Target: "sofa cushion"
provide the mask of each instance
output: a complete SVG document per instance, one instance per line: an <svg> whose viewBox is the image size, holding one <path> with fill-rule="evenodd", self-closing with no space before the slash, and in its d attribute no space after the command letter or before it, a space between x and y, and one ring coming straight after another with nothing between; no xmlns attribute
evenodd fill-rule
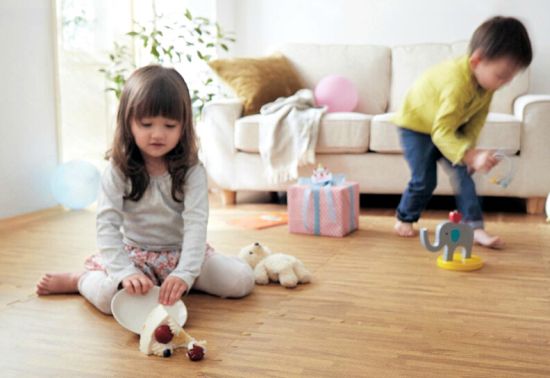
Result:
<svg viewBox="0 0 550 378"><path fill-rule="evenodd" d="M316 153L323 153L327 154L336 153L366 153L369 143L369 128L371 116L359 113L328 113L323 116L321 121L316 149ZM252 115L237 119L235 126L235 145L238 150L245 152L259 153L259 139L260 115Z"/></svg>
<svg viewBox="0 0 550 378"><path fill-rule="evenodd" d="M517 153L520 149L520 141L521 121L512 115L500 113L489 113L487 121L480 134L477 147L484 148L498 149L508 154L512 155ZM376 152L389 153L402 153L397 126L392 124L390 120L394 113L388 113L374 116L371 122L370 133L370 144L369 149Z"/></svg>
<svg viewBox="0 0 550 378"><path fill-rule="evenodd" d="M328 75L335 74L341 75L352 81L358 90L359 101L355 111L370 114L378 114L386 112L390 85L390 54L391 50L387 47L371 45L343 45L289 44L278 49L291 61L307 88L314 89L321 79Z"/></svg>
<svg viewBox="0 0 550 378"><path fill-rule="evenodd" d="M290 63L284 56L280 54L261 58L239 58L219 59L209 62L209 65L222 81L228 85L243 102L243 115L258 114L261 106L265 104L273 101L280 97L286 97L292 95L303 86L300 79Z"/></svg>
<svg viewBox="0 0 550 378"><path fill-rule="evenodd" d="M468 46L467 42L458 42L450 44L422 44L392 47L392 70L391 91L389 111L397 111L399 108L408 90L419 76L430 67L438 63L467 53ZM513 101L521 95L527 93L529 82L528 69L518 75L509 83L494 94L491 106L491 112L512 114L513 110Z"/></svg>

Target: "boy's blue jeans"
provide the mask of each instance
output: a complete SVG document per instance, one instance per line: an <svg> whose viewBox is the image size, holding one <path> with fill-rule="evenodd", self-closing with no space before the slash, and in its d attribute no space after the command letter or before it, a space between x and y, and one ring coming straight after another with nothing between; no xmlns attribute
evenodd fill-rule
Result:
<svg viewBox="0 0 550 378"><path fill-rule="evenodd" d="M454 191L458 210L462 213L463 221L475 229L484 227L480 202L477 196L474 182L465 165L454 165L442 155L440 151L433 143L430 135L399 127L400 138L404 156L407 161L411 171L411 178L406 189L403 194L397 209L397 218L404 222L416 222L427 205L437 185L437 161L441 160L445 169L449 174Z"/></svg>

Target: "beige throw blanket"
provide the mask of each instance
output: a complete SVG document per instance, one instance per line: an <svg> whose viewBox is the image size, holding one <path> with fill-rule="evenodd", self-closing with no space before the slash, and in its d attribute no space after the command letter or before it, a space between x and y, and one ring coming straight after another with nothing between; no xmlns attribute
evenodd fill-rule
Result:
<svg viewBox="0 0 550 378"><path fill-rule="evenodd" d="M282 97L271 103L262 105L259 134L259 151L270 182L280 183L298 178L298 166L315 163L315 147L317 142L319 125L322 115L326 112L326 107L319 108L315 107L313 92L309 89L302 89L289 97Z"/></svg>

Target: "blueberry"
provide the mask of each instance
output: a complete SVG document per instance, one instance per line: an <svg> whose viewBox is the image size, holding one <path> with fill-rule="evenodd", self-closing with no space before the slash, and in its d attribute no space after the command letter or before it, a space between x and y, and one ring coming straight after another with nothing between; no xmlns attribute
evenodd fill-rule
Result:
<svg viewBox="0 0 550 378"><path fill-rule="evenodd" d="M163 352L163 357L170 357L172 354L171 350L169 349L165 349Z"/></svg>

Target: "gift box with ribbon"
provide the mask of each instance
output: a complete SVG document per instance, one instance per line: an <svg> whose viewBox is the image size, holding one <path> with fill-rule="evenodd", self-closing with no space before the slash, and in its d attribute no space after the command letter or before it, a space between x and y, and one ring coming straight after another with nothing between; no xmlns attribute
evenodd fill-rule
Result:
<svg viewBox="0 0 550 378"><path fill-rule="evenodd" d="M346 235L358 228L359 214L359 183L346 181L344 174L332 174L326 168L318 167L310 178L299 178L297 184L289 186L288 194L289 232L294 233L310 234L341 237Z"/></svg>

